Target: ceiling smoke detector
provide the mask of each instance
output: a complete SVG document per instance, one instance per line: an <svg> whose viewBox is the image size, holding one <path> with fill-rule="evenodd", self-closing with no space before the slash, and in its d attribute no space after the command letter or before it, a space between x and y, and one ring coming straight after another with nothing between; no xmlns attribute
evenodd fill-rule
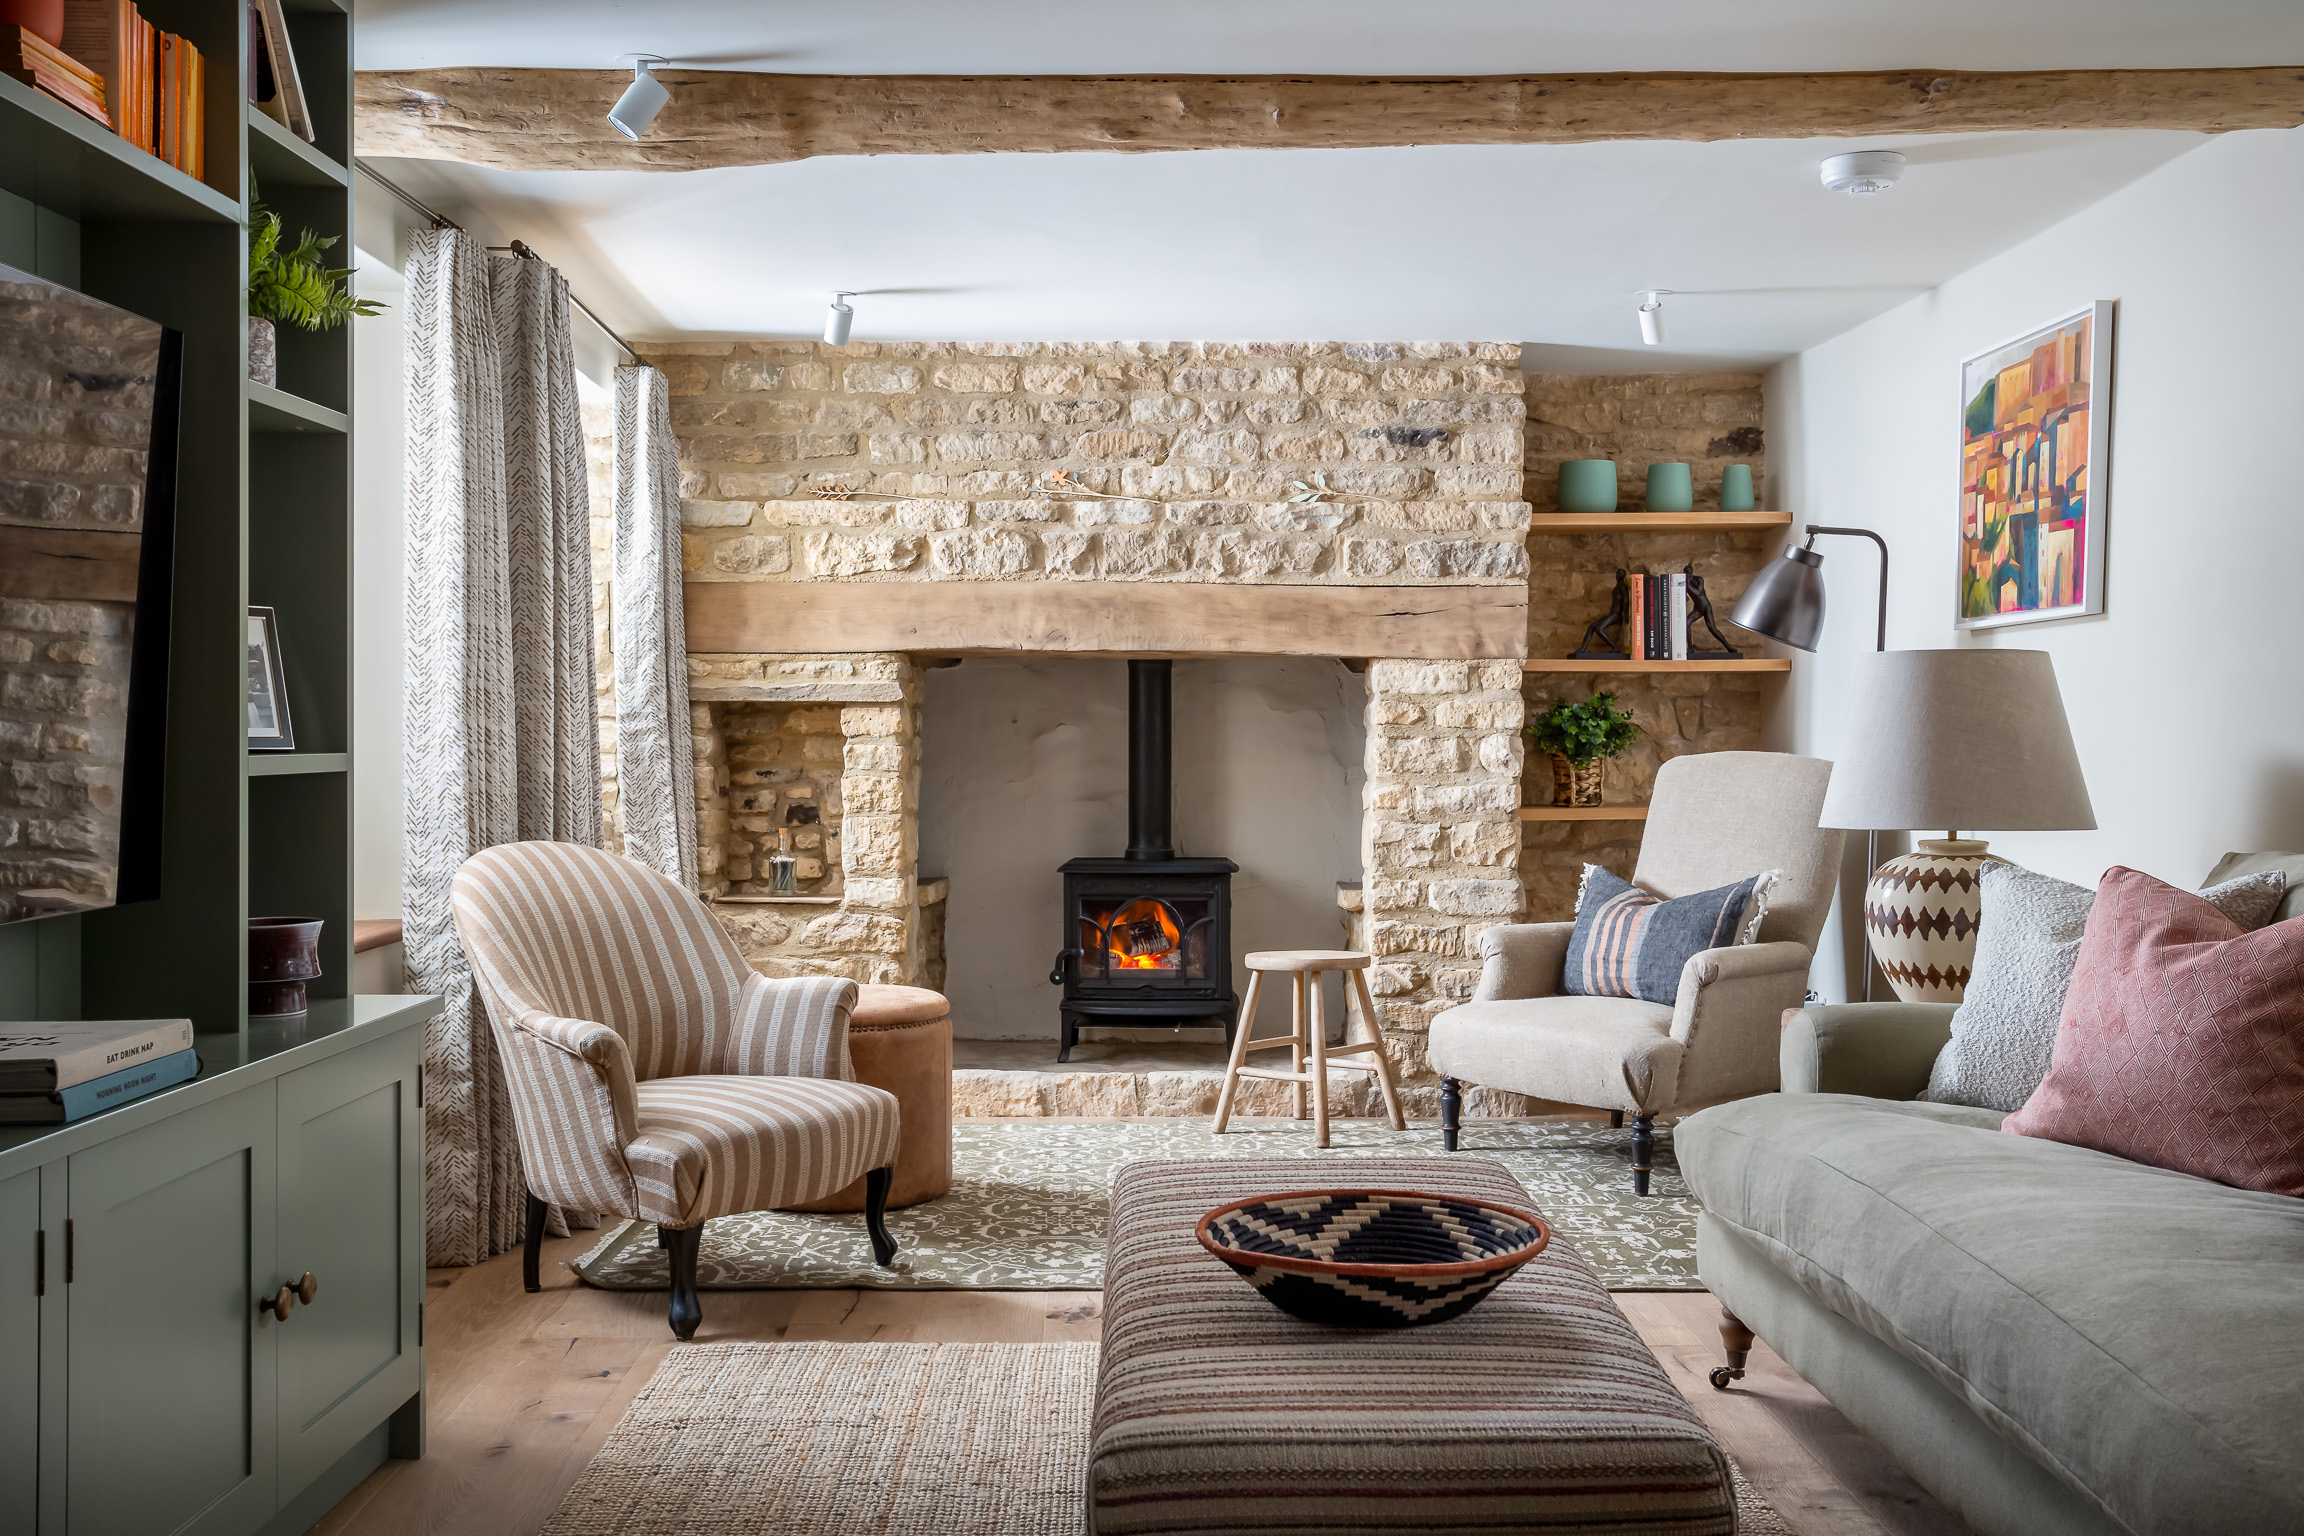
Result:
<svg viewBox="0 0 2304 1536"><path fill-rule="evenodd" d="M1896 185L1903 178L1906 162L1904 154L1891 151L1865 151L1835 155L1824 160L1820 167L1821 182L1827 189L1857 197L1877 195Z"/></svg>

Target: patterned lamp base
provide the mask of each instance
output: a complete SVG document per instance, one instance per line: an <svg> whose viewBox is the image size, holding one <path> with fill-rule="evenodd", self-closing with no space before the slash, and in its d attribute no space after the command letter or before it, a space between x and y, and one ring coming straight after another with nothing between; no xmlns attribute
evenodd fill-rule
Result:
<svg viewBox="0 0 2304 1536"><path fill-rule="evenodd" d="M1965 839L1930 839L1919 842L1913 852L1882 864L1874 873L1866 891L1865 924L1873 955L1898 997L1905 1002L1961 1003L1971 973L1981 912L1979 871L1989 857L1985 841Z"/></svg>

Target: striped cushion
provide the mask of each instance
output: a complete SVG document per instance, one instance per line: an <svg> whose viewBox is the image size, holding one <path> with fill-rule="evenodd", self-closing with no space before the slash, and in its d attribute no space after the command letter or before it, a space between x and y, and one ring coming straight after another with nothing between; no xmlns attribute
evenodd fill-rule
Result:
<svg viewBox="0 0 2304 1536"><path fill-rule="evenodd" d="M899 1103L891 1092L861 1084L800 1077L689 1076L642 1083L637 1088L638 1135L625 1151L637 1192L639 1218L682 1228L721 1215L777 1208L824 1197L849 1185L870 1170L895 1164L899 1138Z"/></svg>
<svg viewBox="0 0 2304 1536"><path fill-rule="evenodd" d="M1330 1165L1280 1159L1130 1164L1113 1181L1101 1367L1090 1453L1087 1528L1099 1536L1231 1532L1629 1532L1727 1536L1734 1528L1734 1495L1726 1456L1581 1259L1559 1240L1466 1316L1424 1328L1386 1332L1331 1329L1285 1316L1197 1245L1192 1224L1209 1209L1231 1200L1304 1188L1341 1172ZM1526 1206L1530 1197L1499 1163L1467 1158L1357 1158L1348 1169L1351 1186L1394 1188Z"/></svg>
<svg viewBox="0 0 2304 1536"><path fill-rule="evenodd" d="M1689 958L1705 950L1735 946L1758 928L1753 903L1765 903L1764 891L1776 870L1712 890L1665 901L1597 866L1587 864L1560 990L1571 995L1633 998L1672 1007L1678 998L1682 970Z"/></svg>

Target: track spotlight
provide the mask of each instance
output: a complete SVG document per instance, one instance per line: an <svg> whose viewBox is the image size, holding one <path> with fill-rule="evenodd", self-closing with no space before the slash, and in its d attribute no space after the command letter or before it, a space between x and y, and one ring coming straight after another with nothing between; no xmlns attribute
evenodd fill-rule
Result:
<svg viewBox="0 0 2304 1536"><path fill-rule="evenodd" d="M1831 156L1820 163L1820 179L1827 189L1859 197L1876 195L1896 185L1903 178L1907 157L1895 151L1862 151Z"/></svg>
<svg viewBox="0 0 2304 1536"><path fill-rule="evenodd" d="M848 341L854 317L853 308L843 301L854 296L854 291L836 291L827 312L823 333L823 341L830 346L845 346Z"/></svg>
<svg viewBox="0 0 2304 1536"><path fill-rule="evenodd" d="M1638 312L1643 344L1650 346L1661 346L1665 339L1665 329L1662 314L1663 300L1670 290L1645 290L1639 296Z"/></svg>
<svg viewBox="0 0 2304 1536"><path fill-rule="evenodd" d="M668 89L650 73L649 64L670 62L661 56L637 54L619 57L633 59L634 79L607 114L609 122L628 139L638 140L661 112L669 99Z"/></svg>

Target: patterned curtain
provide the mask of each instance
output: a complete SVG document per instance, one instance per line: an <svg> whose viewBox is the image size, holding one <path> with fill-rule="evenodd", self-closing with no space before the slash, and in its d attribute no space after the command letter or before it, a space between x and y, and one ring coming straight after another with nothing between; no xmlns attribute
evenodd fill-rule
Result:
<svg viewBox="0 0 2304 1536"><path fill-rule="evenodd" d="M434 1265L474 1264L519 1242L524 1190L503 1070L449 912L449 882L465 858L494 844L537 838L599 846L602 834L584 458L564 280L541 261L490 257L473 237L452 228L415 236L408 278L406 367L407 445L404 930L410 990L442 994L446 1011L430 1025L425 1049L427 1260Z"/></svg>
<svg viewBox="0 0 2304 1536"><path fill-rule="evenodd" d="M694 769L681 587L679 474L670 423L667 379L652 366L618 367L615 382L613 578L612 615L620 795L625 853L694 891L699 885Z"/></svg>

